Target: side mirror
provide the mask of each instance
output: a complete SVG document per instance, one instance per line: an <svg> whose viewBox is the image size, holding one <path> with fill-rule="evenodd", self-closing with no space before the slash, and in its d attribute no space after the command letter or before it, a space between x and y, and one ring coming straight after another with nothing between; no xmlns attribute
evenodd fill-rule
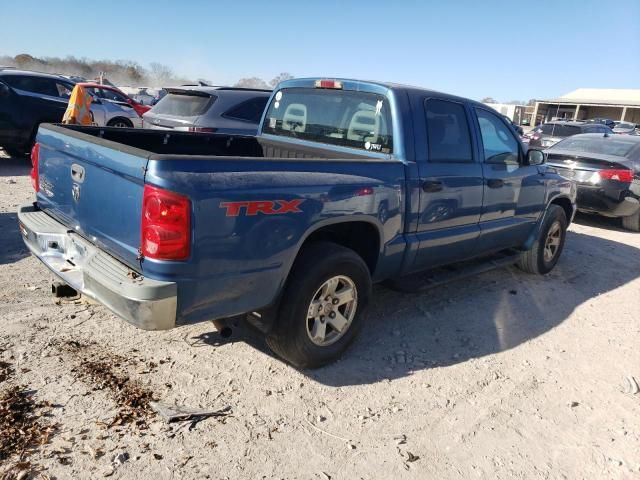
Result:
<svg viewBox="0 0 640 480"><path fill-rule="evenodd" d="M543 165L546 161L546 155L543 151L535 149L530 149L527 151L526 158L527 164L532 166L537 165Z"/></svg>
<svg viewBox="0 0 640 480"><path fill-rule="evenodd" d="M101 105L102 103L102 102L98 97L94 96L92 96L92 104Z"/></svg>

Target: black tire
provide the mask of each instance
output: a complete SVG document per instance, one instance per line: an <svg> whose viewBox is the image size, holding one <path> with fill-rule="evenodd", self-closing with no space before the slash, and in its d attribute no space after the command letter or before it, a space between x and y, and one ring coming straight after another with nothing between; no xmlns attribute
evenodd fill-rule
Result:
<svg viewBox="0 0 640 480"><path fill-rule="evenodd" d="M640 232L640 210L634 214L626 217L622 217L622 221L623 227L627 230L635 232Z"/></svg>
<svg viewBox="0 0 640 480"><path fill-rule="evenodd" d="M523 253L517 264L517 266L525 272L542 275L550 272L556 265L561 255L566 238L566 232L568 224L565 212L562 207L552 204L548 208L538 235L531 249ZM545 251L550 232L557 226L559 227L559 242L553 254L550 258L545 258Z"/></svg>
<svg viewBox="0 0 640 480"><path fill-rule="evenodd" d="M363 259L352 250L330 242L314 242L303 248L295 262L286 284L280 304L279 312L273 329L267 337L267 343L274 353L298 368L316 368L331 362L340 357L355 337L364 322L368 305L371 295L372 284L369 270ZM325 283L339 277L351 281L355 288L355 304L353 317L350 324L341 332L333 327L327 317L325 328L329 331L328 335L334 334L335 341L326 345L315 344L311 338L310 325L317 321L307 318L311 303ZM349 316L344 309L344 318ZM338 310L344 306L335 306Z"/></svg>
<svg viewBox="0 0 640 480"><path fill-rule="evenodd" d="M115 118L110 120L107 124L108 127L131 128L133 128L133 124L128 119L121 117L117 117Z"/></svg>

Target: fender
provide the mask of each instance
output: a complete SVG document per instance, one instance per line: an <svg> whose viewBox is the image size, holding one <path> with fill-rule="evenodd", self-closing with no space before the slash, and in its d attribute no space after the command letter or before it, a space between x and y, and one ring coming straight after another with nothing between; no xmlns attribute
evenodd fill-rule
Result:
<svg viewBox="0 0 640 480"><path fill-rule="evenodd" d="M290 260L285 264L282 265L283 273L281 282L278 286L277 293L274 302L270 305L260 310L260 313L254 312L248 315L248 321L265 334L271 330L275 320L283 290L294 263L307 239L313 234L323 228L344 223L361 222L365 222L374 226L378 234L380 241L379 243L378 264L384 251L384 244L382 230L382 226L378 220L368 215L361 214L351 215L351 216L326 219L318 222L309 227L300 238L295 247L295 254L290 256Z"/></svg>
<svg viewBox="0 0 640 480"><path fill-rule="evenodd" d="M576 206L575 201L565 194L559 193L553 197L548 200L545 207L529 237L527 239L522 248L524 251L528 250L533 247L534 242L538 237L543 222L549 208L556 200L561 199L566 199L571 202L572 207L573 211L572 218L567 219L569 224L571 223L576 212Z"/></svg>

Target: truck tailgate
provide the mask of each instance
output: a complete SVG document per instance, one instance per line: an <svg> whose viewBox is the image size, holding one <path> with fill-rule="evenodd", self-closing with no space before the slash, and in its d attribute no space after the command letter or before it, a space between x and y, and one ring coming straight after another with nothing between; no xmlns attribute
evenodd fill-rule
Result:
<svg viewBox="0 0 640 480"><path fill-rule="evenodd" d="M131 267L139 270L138 251L140 240L141 209L148 152L98 138L53 125L44 125L38 132L37 141L40 145L39 164L40 191L37 196L40 208L92 242L99 245Z"/></svg>

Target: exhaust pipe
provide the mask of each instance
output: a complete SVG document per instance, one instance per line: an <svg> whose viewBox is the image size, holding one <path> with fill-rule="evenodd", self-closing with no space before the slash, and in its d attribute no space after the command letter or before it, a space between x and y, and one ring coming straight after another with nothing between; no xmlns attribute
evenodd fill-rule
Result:
<svg viewBox="0 0 640 480"><path fill-rule="evenodd" d="M226 319L219 319L217 320L213 320L212 322L222 338L227 338L231 337L232 333L233 332Z"/></svg>
<svg viewBox="0 0 640 480"><path fill-rule="evenodd" d="M73 288L67 284L60 282L54 282L51 286L51 290L53 295L57 298L63 298L78 297L79 293Z"/></svg>

